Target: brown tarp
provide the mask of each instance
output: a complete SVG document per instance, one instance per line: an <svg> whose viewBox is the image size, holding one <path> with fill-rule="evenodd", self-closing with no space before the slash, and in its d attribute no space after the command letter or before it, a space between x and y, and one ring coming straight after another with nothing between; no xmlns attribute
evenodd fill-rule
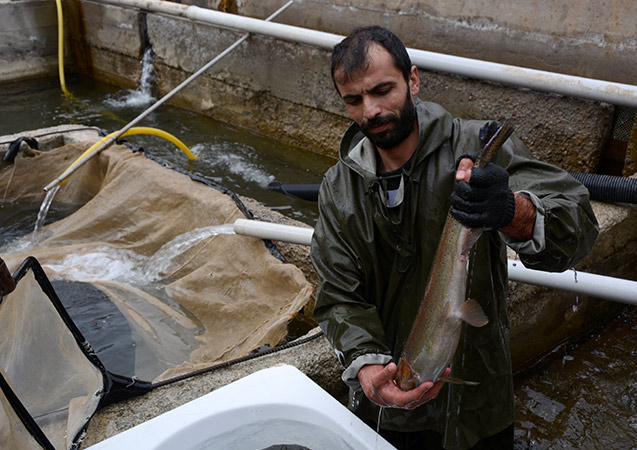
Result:
<svg viewBox="0 0 637 450"><path fill-rule="evenodd" d="M288 323L310 300L312 288L298 268L274 258L260 239L225 233L228 227L215 228L245 216L229 196L173 170L168 169L123 146L114 145L82 167L63 184L53 201L82 206L68 217L45 227L39 236L31 234L0 251L11 272L30 254L38 259L51 279L86 281L106 293L133 326L135 336L159 363L155 368L144 368L149 355L136 354L137 371L141 379L162 379L244 355L264 345L277 345L286 337ZM43 187L56 177L92 143L60 147L46 152L30 151L30 157L20 153L13 164L0 170L0 203L41 202L44 197Z"/></svg>

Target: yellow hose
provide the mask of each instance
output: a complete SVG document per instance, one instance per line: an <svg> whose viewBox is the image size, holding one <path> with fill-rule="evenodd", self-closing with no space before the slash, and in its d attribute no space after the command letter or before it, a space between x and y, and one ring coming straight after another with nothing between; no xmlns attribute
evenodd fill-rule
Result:
<svg viewBox="0 0 637 450"><path fill-rule="evenodd" d="M71 95L69 91L67 90L65 82L64 65L64 39L63 16L63 12L62 7L61 0L55 0L56 2L57 15L58 25L58 64L59 78L62 91L66 95Z"/></svg>
<svg viewBox="0 0 637 450"><path fill-rule="evenodd" d="M132 127L120 136L121 137L138 134L146 134L153 135L164 138L172 143L184 152L190 161L196 159L195 155L193 154L183 142L174 136L162 130L150 127ZM114 132L102 138L91 146L66 169L67 171L77 165L95 149L97 148L112 137L116 135L119 132ZM59 184L63 184L69 177L70 173L69 176L65 177Z"/></svg>

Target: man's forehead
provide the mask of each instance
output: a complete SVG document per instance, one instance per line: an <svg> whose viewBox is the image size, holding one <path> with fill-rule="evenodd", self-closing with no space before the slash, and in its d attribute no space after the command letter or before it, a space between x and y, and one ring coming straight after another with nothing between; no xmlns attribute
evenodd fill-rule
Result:
<svg viewBox="0 0 637 450"><path fill-rule="evenodd" d="M387 50L379 44L371 43L367 50L365 63L362 68L353 71L346 76L341 67L337 67L334 72L334 77L337 84L346 84L350 82L354 82L363 78L373 72L387 76L402 76L401 72L395 65L394 60L388 50Z"/></svg>

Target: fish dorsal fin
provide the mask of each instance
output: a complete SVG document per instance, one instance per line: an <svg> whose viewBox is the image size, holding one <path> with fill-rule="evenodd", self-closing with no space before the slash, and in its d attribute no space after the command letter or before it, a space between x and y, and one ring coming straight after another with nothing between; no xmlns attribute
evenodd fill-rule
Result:
<svg viewBox="0 0 637 450"><path fill-rule="evenodd" d="M484 326L489 322L488 318L479 303L476 300L470 299L465 301L459 309L457 314L460 319L475 327L480 327Z"/></svg>

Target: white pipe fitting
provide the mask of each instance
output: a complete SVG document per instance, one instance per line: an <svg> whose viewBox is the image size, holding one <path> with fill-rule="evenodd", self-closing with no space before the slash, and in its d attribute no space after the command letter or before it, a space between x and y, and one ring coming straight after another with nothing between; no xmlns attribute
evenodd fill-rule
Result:
<svg viewBox="0 0 637 450"><path fill-rule="evenodd" d="M254 220L241 219L237 219L234 223L233 227L236 234L257 237L263 239L277 240L297 244L309 246L311 243L313 232L313 228L304 228L296 226L291 226Z"/></svg>
<svg viewBox="0 0 637 450"><path fill-rule="evenodd" d="M438 71L540 91L633 107L637 107L637 86L543 71L532 69L431 52L415 49L407 49L413 64L422 69ZM224 27L266 35L287 41L305 44L331 50L335 44L342 40L344 36L288 25L206 9L195 6L188 6L159 0L101 0L102 3L133 7L155 12L174 15Z"/></svg>
<svg viewBox="0 0 637 450"><path fill-rule="evenodd" d="M637 305L637 282L633 281L572 270L558 273L539 271L525 268L521 262L508 259L508 276L509 280L572 292L579 294L615 301L628 304ZM237 219L234 223L234 230L236 234L257 237L263 239L276 240L310 246L314 229L272 223L253 220Z"/></svg>

